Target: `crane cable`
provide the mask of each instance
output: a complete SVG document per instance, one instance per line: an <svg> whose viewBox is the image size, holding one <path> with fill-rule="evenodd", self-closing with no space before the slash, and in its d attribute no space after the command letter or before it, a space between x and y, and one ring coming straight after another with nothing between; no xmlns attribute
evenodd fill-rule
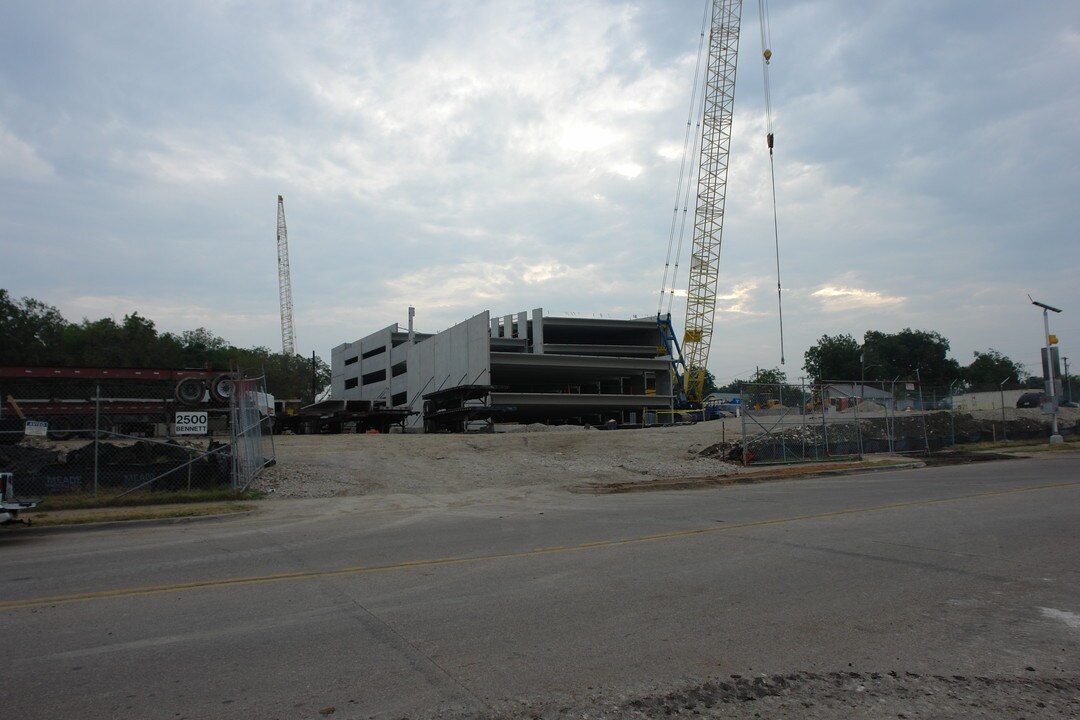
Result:
<svg viewBox="0 0 1080 720"><path fill-rule="evenodd" d="M669 232L669 239L658 308L658 317L663 313L664 297L668 295L668 313L670 310L674 296L683 239L685 234L685 222L691 185L695 169L698 134L691 135L694 117L698 114L696 110L698 103L698 81L707 29L709 25L709 12L710 2L706 2L701 31L688 117L685 131L683 154L680 166L678 187L676 191L672 222ZM674 254L675 260L674 269L671 273L671 284L668 286L668 276L671 265L672 250L677 235L678 241ZM682 198L683 211L682 222L679 222L679 212L680 198ZM686 179L685 192L683 183L684 171ZM689 158L690 164L689 170L685 167ZM693 148L689 146L693 136Z"/></svg>
<svg viewBox="0 0 1080 720"><path fill-rule="evenodd" d="M774 157L774 139L769 76L769 66L772 55L771 48L771 34L769 26L768 0L759 0L759 13L762 54L766 119L767 141L769 152L773 213L777 279L777 289L780 337L780 365L785 364L784 349L782 303L779 242Z"/></svg>

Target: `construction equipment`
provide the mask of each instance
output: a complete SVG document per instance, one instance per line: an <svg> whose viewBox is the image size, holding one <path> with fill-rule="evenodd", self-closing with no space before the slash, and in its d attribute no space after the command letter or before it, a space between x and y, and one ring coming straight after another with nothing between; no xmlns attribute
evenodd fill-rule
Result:
<svg viewBox="0 0 1080 720"><path fill-rule="evenodd" d="M658 322L675 364L674 375L682 390L677 393L680 402L695 405L702 402L706 368L712 337L725 204L741 8L742 0L714 0L712 4L708 49L708 61L705 75L697 189L687 297L685 327L681 349L671 328L670 313L665 317L658 311Z"/></svg>
<svg viewBox="0 0 1080 720"><path fill-rule="evenodd" d="M672 329L670 313L661 314L678 214L681 185L677 193L660 307L657 319L669 354L672 358L674 378L681 390L677 391L677 403L698 408L703 399L706 370L713 332L724 218L736 72L742 4L741 0L712 0L709 25L708 56L703 92L696 198L684 334L681 348ZM774 141L768 80L768 65L773 53L768 49L767 0L758 0L761 17L767 118L767 141L771 161ZM779 246L777 241L777 291L780 298L779 269ZM776 230L775 180L773 186L774 234ZM783 364L783 339L781 318L781 364Z"/></svg>
<svg viewBox="0 0 1080 720"><path fill-rule="evenodd" d="M284 211L283 197L278 194L277 229L277 252L279 275L279 288L282 340L282 355L291 356L295 354L296 343L293 320L293 308L288 250L287 228Z"/></svg>
<svg viewBox="0 0 1080 720"><path fill-rule="evenodd" d="M682 349L686 359L684 386L687 398L691 403L700 403L703 397L705 374L712 338L726 195L741 7L741 0L714 0L713 5L706 76L693 241L691 251L685 325Z"/></svg>

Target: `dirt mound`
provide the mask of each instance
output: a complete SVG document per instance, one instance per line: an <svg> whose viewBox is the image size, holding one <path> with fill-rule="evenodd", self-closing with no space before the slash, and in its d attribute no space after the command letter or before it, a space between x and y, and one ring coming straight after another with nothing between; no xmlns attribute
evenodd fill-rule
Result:
<svg viewBox="0 0 1080 720"><path fill-rule="evenodd" d="M792 459L801 454L809 456L852 455L863 453L924 451L928 447L932 451L963 444L1008 439L1044 440L1050 433L1050 423L1041 416L1017 416L1007 421L1003 430L1000 419L977 418L970 414L940 411L928 413L900 413L882 417L851 417L840 421L807 418L805 423L750 437L746 442L750 460ZM740 462L744 448L742 442L735 440L707 446L700 453L706 457ZM1076 425L1058 422L1062 433L1075 433L1078 429Z"/></svg>

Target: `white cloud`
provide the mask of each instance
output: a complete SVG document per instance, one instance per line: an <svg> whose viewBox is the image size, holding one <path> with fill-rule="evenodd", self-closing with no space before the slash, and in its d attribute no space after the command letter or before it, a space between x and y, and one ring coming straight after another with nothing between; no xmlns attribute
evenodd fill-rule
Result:
<svg viewBox="0 0 1080 720"><path fill-rule="evenodd" d="M874 308L897 305L904 302L906 298L898 296L888 296L876 291L850 287L842 287L827 285L811 293L811 297L819 299L823 310L830 312L834 312L857 309Z"/></svg>
<svg viewBox="0 0 1080 720"><path fill-rule="evenodd" d="M50 163L43 159L33 146L22 140L0 123L0 179L6 179L23 182L40 182L50 178L54 175L54 169Z"/></svg>
<svg viewBox="0 0 1080 720"><path fill-rule="evenodd" d="M196 2L181 9L73 5L62 25L28 2L12 8L10 23L27 42L0 45L0 233L9 291L56 304L75 319L138 311L172 330L204 325L235 342L278 345L274 198L286 195L299 342L320 352L395 321L413 304L426 329L438 330L484 309L500 313L535 307L589 315L646 314L656 305L684 135L701 11L679 4L589 0L573 2L306 3L257 14L242 6ZM995 347L1034 367L1038 338L1022 293L1042 293L1066 310L1055 328L1063 338L1080 337L1078 266L1072 248L1080 213L1072 195L1080 184L1080 98L1064 91L1080 71L1080 39L1067 0L1049 0L1018 16L997 0L974 22L958 22L964 11L944 2L912 15L898 1L861 5L817 0L773 8L772 98L777 137L775 164L788 356L825 334L922 327L954 338L954 352ZM771 188L753 15L745 16L726 209L717 335L727 340L713 355L719 367L772 366L777 325ZM199 299L178 306L159 298L182 287Z"/></svg>

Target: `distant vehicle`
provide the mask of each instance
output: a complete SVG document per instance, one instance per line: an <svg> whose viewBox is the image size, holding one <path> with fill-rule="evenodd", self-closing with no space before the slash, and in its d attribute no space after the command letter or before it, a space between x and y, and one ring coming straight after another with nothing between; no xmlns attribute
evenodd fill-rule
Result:
<svg viewBox="0 0 1080 720"><path fill-rule="evenodd" d="M1037 408L1041 406L1043 397L1043 392L1029 392L1021 395L1016 402L1016 408Z"/></svg>
<svg viewBox="0 0 1080 720"><path fill-rule="evenodd" d="M1075 408L1080 408L1080 403L1073 401L1067 401L1061 403L1060 407Z"/></svg>

